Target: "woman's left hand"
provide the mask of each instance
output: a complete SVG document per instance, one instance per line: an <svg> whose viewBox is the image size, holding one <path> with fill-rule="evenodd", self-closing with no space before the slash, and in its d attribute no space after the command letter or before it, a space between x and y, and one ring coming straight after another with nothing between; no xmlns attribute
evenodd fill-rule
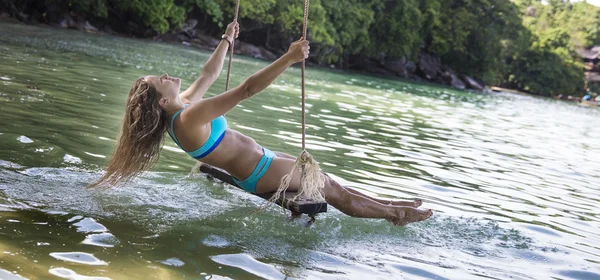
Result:
<svg viewBox="0 0 600 280"><path fill-rule="evenodd" d="M228 25L225 34L234 39L238 38L239 32L239 23L237 22L233 22L229 24Z"/></svg>

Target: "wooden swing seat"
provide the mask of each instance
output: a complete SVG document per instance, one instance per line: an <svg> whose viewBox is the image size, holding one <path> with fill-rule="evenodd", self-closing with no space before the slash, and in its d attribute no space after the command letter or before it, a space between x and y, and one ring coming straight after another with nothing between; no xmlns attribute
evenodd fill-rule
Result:
<svg viewBox="0 0 600 280"><path fill-rule="evenodd" d="M274 203L291 211L293 215L305 214L312 215L319 213L327 212L327 207L329 205L325 202L318 202L304 198L300 198L294 201L293 199L297 193L295 192L286 192L284 197L281 198ZM241 189L243 189L235 183L232 176L223 170L206 164L202 164L199 169L199 171L208 175L208 176L219 180ZM264 193L260 194L254 194L268 201L272 197L273 193Z"/></svg>

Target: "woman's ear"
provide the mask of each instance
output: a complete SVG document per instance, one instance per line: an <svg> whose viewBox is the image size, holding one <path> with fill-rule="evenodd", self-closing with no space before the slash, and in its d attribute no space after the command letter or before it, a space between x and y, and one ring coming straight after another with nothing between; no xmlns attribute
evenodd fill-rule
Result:
<svg viewBox="0 0 600 280"><path fill-rule="evenodd" d="M170 101L168 100L170 99L164 98L160 98L159 103L160 106L164 108L168 105Z"/></svg>

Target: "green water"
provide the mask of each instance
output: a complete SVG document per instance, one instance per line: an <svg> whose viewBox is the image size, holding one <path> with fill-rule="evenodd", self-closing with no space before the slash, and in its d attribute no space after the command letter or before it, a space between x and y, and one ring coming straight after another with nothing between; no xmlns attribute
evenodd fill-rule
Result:
<svg viewBox="0 0 600 280"><path fill-rule="evenodd" d="M119 189L85 189L86 185L98 178L101 167L113 149L128 88L138 76L167 73L182 78L184 87L192 82L210 53L187 47L46 28L0 23L0 228L0 278L5 279L116 279L459 279L600 279L600 140L600 109L519 95L478 93L310 68L307 73L308 109L308 148L326 171L348 185L375 196L402 199L423 198L436 215L431 220L401 228L384 221L348 218L335 209L319 216L316 225L305 229L302 221L288 222L277 206L256 213L263 201L238 190L188 173L194 163L168 139L155 170ZM300 69L292 68L262 93L244 102L226 116L232 129L242 131L270 149L298 155L300 144ZM239 57L234 59L233 85L264 66L266 62ZM220 94L225 78L223 74L207 95Z"/></svg>

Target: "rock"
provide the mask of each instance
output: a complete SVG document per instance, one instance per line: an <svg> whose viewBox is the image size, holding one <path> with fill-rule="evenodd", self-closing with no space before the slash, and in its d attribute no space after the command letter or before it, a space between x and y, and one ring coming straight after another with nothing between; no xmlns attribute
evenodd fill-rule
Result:
<svg viewBox="0 0 600 280"><path fill-rule="evenodd" d="M87 20L84 22L82 22L78 23L78 29L84 31L92 33L98 32L98 29L90 24Z"/></svg>
<svg viewBox="0 0 600 280"><path fill-rule="evenodd" d="M202 49L209 50L213 50L216 48L208 46L202 41L196 38L195 38L190 41L188 41L189 45Z"/></svg>
<svg viewBox="0 0 600 280"><path fill-rule="evenodd" d="M259 48L261 51L263 57L268 60L276 60L278 57L270 51L263 47L259 47Z"/></svg>
<svg viewBox="0 0 600 280"><path fill-rule="evenodd" d="M64 15L64 17L59 21L58 26L64 28L70 28L76 26L75 21L68 15Z"/></svg>
<svg viewBox="0 0 600 280"><path fill-rule="evenodd" d="M241 42L236 42L235 45L234 53L239 54L241 54L261 59L272 60L276 58L276 57L273 53L269 51L264 48L258 47L252 44Z"/></svg>
<svg viewBox="0 0 600 280"><path fill-rule="evenodd" d="M451 75L451 80L450 85L453 87L461 89L465 89L465 83L454 74Z"/></svg>
<svg viewBox="0 0 600 280"><path fill-rule="evenodd" d="M411 73L415 73L417 69L417 67L415 63L411 61L409 61L405 63L404 68L405 68L407 72Z"/></svg>
<svg viewBox="0 0 600 280"><path fill-rule="evenodd" d="M391 61L386 61L383 65L383 67L387 70L392 72L398 76L405 78L408 76L408 72L405 68L404 66L405 62L405 58L401 60Z"/></svg>
<svg viewBox="0 0 600 280"><path fill-rule="evenodd" d="M193 38L191 43L198 46L202 46L204 48L214 49L220 42L220 40L203 34L198 33L194 39Z"/></svg>
<svg viewBox="0 0 600 280"><path fill-rule="evenodd" d="M466 75L461 75L460 78L465 82L467 87L471 89L482 90L486 87L485 86L474 79Z"/></svg>
<svg viewBox="0 0 600 280"><path fill-rule="evenodd" d="M450 69L445 69L447 70L442 71L439 76L443 82L455 88L461 89L465 89L466 86L464 82L460 79L458 77L454 72L454 71Z"/></svg>
<svg viewBox="0 0 600 280"><path fill-rule="evenodd" d="M437 75L441 68L441 63L440 59L433 56L424 52L421 53L421 58L419 62L418 69L423 75L426 79L431 80L432 80L436 79Z"/></svg>
<svg viewBox="0 0 600 280"><path fill-rule="evenodd" d="M351 64L349 64L344 67L342 65L338 65L339 68L346 68L354 70L362 71L389 76L395 76L395 73L386 69L379 63L379 59L370 59L363 56L357 56L350 59Z"/></svg>
<svg viewBox="0 0 600 280"><path fill-rule="evenodd" d="M419 82L425 82L425 80L419 76L413 73L409 73L408 78L409 79Z"/></svg>
<svg viewBox="0 0 600 280"><path fill-rule="evenodd" d="M396 74L397 73L388 70L381 66L377 63L372 61L370 61L362 65L361 70L365 70L369 72L388 76L395 76Z"/></svg>
<svg viewBox="0 0 600 280"><path fill-rule="evenodd" d="M256 46L248 43L238 42L235 44L235 48L234 53L237 54L241 54L249 56L256 58L262 58L262 55L260 49Z"/></svg>

